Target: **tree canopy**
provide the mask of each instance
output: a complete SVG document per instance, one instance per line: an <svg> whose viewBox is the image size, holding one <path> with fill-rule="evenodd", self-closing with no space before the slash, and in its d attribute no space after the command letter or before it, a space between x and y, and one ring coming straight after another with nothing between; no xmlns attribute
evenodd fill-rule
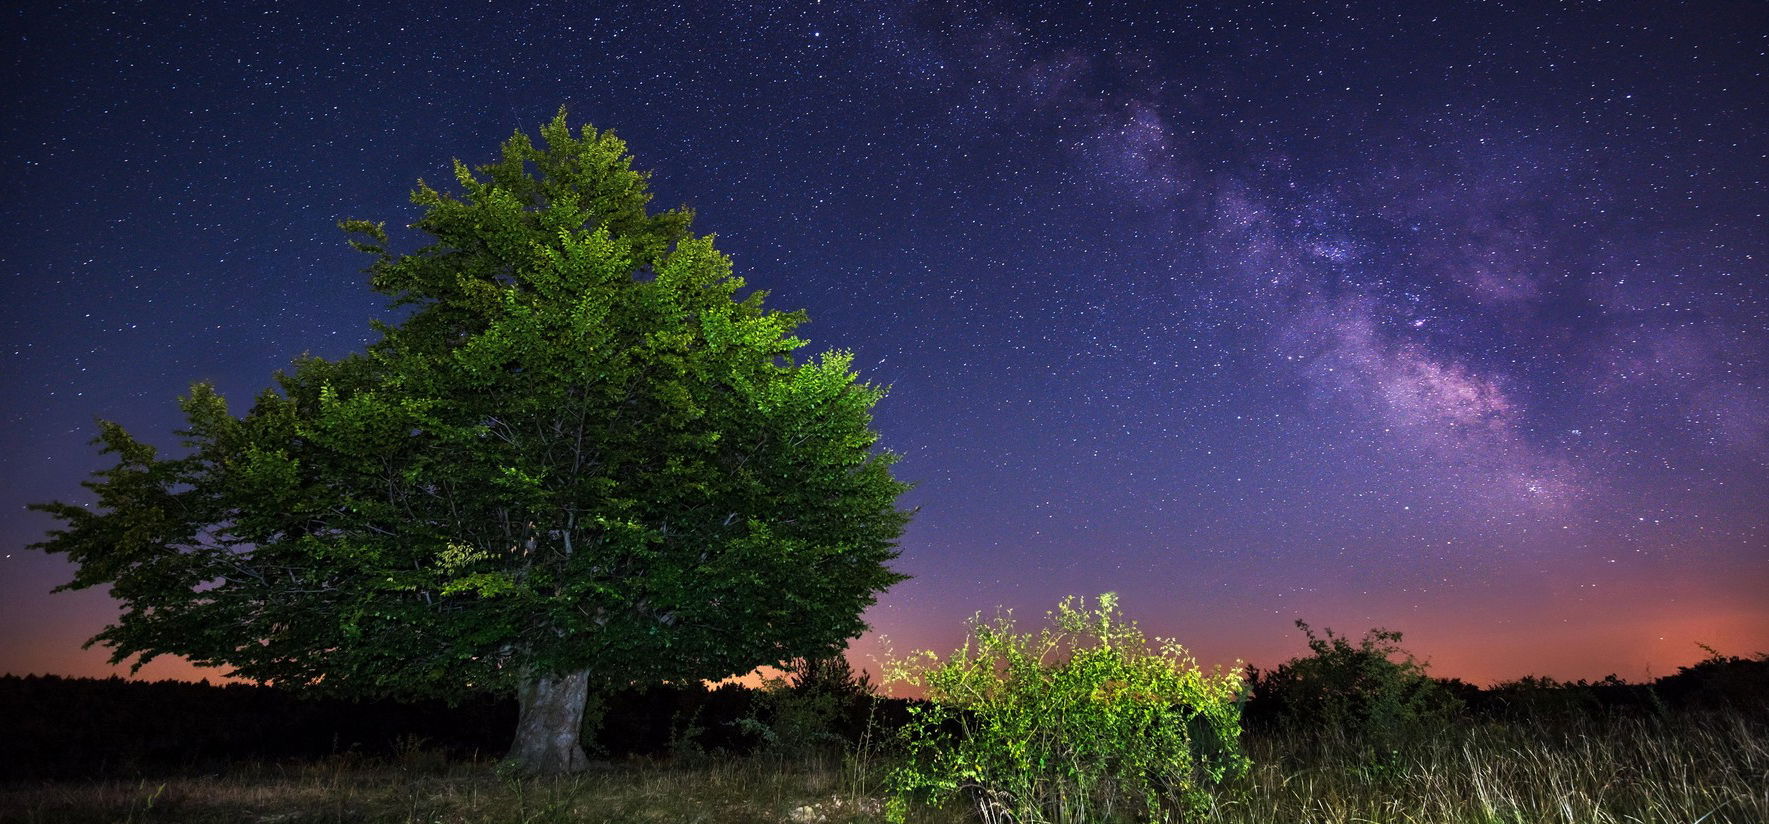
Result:
<svg viewBox="0 0 1769 824"><path fill-rule="evenodd" d="M876 448L870 413L883 391L859 380L845 351L799 359L801 313L767 309L709 237L692 234L689 210L649 211L648 175L634 171L624 142L587 125L574 134L561 110L534 143L520 131L503 144L500 160L474 170L455 162L456 194L418 182L416 228L429 242L397 254L383 224L346 220L353 244L371 256L370 284L408 314L363 352L334 360L303 356L237 418L211 386L197 383L183 400L185 454L168 458L115 423L102 422L98 441L117 461L88 482L97 505L38 504L66 524L35 547L70 557L79 570L64 590L109 585L122 617L92 640L112 647L116 662L173 653L262 682L377 694L454 696L473 691L515 691L529 705L570 677L565 705L592 691L643 681L714 679L837 648L864 629L860 613L900 576L886 567L908 517L894 502L908 488L890 475L895 455ZM538 772L573 767L533 763Z"/></svg>

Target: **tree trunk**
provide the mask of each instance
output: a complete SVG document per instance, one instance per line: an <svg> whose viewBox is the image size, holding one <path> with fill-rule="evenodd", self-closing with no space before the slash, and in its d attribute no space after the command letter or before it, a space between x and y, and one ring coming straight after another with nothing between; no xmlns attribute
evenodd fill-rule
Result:
<svg viewBox="0 0 1769 824"><path fill-rule="evenodd" d="M507 758L520 773L528 775L557 775L578 772L588 767L588 759L580 744L580 732L588 692L589 670L581 670L563 675L538 677L523 684L518 691L520 713L515 737Z"/></svg>

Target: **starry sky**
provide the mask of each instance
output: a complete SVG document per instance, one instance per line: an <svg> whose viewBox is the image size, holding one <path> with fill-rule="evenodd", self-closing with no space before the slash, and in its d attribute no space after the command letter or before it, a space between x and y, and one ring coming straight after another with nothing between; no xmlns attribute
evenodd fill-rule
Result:
<svg viewBox="0 0 1769 824"><path fill-rule="evenodd" d="M369 318L392 318L334 224L345 217L408 223L415 179L446 181L450 157L481 164L516 129L532 131L559 107L627 139L664 206L686 203L774 307L808 309L813 348L851 348L865 378L893 386L875 420L918 509L896 566L914 577L881 597L855 655L953 646L972 612L1039 615L1065 594L1116 591L1147 630L1177 637L1207 662L1274 664L1305 651L1293 619L1352 633L1391 626L1441 674L1484 683L1531 674L1644 679L1702 658L1699 642L1739 655L1769 649L1769 227L1764 221L1769 14L1759 2L957 3L346 3L35 2L5 10L0 153L10 190L0 208L0 673L110 674L105 651L79 646L116 614L104 592L48 593L72 574L64 560L24 549L52 524L26 502L89 499L77 483L103 463L89 443L99 416L172 448L177 396L194 380L212 380L239 408L302 351L336 357L370 342ZM214 675L162 660L143 677Z"/></svg>

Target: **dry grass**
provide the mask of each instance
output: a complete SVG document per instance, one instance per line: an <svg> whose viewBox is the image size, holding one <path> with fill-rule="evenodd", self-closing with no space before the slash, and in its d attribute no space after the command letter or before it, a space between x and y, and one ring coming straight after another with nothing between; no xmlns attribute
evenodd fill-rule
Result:
<svg viewBox="0 0 1769 824"><path fill-rule="evenodd" d="M1333 748L1307 750L1297 741L1274 736L1249 741L1254 772L1222 791L1204 820L1234 824L1282 822L1432 824L1658 824L1743 824L1769 822L1769 744L1763 728L1734 718L1676 722L1631 720L1552 727L1488 723L1410 745L1378 762L1360 762ZM514 781L500 778L488 764L451 763L415 750L389 764L342 757L306 766L244 766L228 774L147 782L52 783L0 789L0 820L12 822L250 822L290 824L329 822L481 822L535 824L562 822L815 822L835 824L882 821L881 763L875 761L738 759L692 764L629 762L566 779ZM956 824L970 817L957 807L914 810L910 820L924 824Z"/></svg>
<svg viewBox="0 0 1769 824"><path fill-rule="evenodd" d="M1641 719L1584 722L1545 727L1487 722L1429 740L1416 741L1382 759L1358 761L1345 755L1350 749L1329 747L1304 754L1298 742L1272 738L1250 741L1253 773L1221 794L1207 821L1426 824L1694 824L1762 824L1769 821L1769 742L1764 727L1735 718L1709 717L1672 722Z"/></svg>
<svg viewBox="0 0 1769 824"><path fill-rule="evenodd" d="M515 780L499 777L491 764L452 764L425 758L416 763L370 764L346 757L297 767L248 767L226 775L169 779L165 781L56 783L0 790L0 822L192 822L286 824L362 822L542 824L548 822L757 822L820 821L828 824L882 820L882 799L857 783L859 772L828 759L790 764L766 759L739 759L688 766L638 761L606 767L568 778ZM915 819L932 824L962 819L925 813Z"/></svg>

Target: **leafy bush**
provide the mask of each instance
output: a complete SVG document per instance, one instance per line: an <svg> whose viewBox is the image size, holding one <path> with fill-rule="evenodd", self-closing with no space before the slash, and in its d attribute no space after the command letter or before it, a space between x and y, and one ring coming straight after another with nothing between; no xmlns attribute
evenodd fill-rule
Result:
<svg viewBox="0 0 1769 824"><path fill-rule="evenodd" d="M874 697L875 690L866 672L855 673L845 657L837 653L830 656L795 659L782 675L765 679L754 697L750 714L731 723L738 729L759 739L761 751L788 758L806 756L847 745L846 721L858 703Z"/></svg>
<svg viewBox="0 0 1769 824"><path fill-rule="evenodd" d="M1463 702L1426 674L1425 666L1400 646L1401 632L1373 628L1356 644L1328 629L1319 637L1300 619L1296 624L1306 636L1311 655L1292 660L1254 680L1254 702L1261 716L1275 717L1285 726L1323 740L1344 741L1369 757L1387 757L1410 736L1435 733L1451 723L1463 709Z"/></svg>
<svg viewBox="0 0 1769 824"><path fill-rule="evenodd" d="M1127 816L1161 821L1204 806L1210 786L1245 772L1249 763L1239 750L1240 706L1245 684L1239 669L1204 674L1184 648L1170 639L1148 639L1118 612L1116 596L1107 592L1089 610L1084 599L1067 598L1048 616L1052 625L1034 634L1017 634L1009 616L988 624L973 618L971 639L945 660L925 651L888 666L888 677L923 687L927 700L900 730L907 758L890 779L897 796L891 808L900 820L910 798L967 798L985 822L1083 822Z"/></svg>

